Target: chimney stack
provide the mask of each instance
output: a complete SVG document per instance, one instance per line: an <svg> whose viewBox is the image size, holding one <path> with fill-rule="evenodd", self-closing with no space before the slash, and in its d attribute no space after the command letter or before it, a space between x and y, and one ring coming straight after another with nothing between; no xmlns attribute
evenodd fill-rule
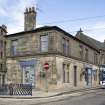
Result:
<svg viewBox="0 0 105 105"><path fill-rule="evenodd" d="M2 27L3 28L6 33L7 31L7 26L3 24Z"/></svg>
<svg viewBox="0 0 105 105"><path fill-rule="evenodd" d="M24 13L24 31L28 31L32 30L36 28L36 12L34 7L30 8L26 8L25 12Z"/></svg>
<svg viewBox="0 0 105 105"><path fill-rule="evenodd" d="M4 25L0 26L0 35L6 35L7 33L7 26L3 24Z"/></svg>
<svg viewBox="0 0 105 105"><path fill-rule="evenodd" d="M80 29L78 32L82 33L83 32L81 28Z"/></svg>

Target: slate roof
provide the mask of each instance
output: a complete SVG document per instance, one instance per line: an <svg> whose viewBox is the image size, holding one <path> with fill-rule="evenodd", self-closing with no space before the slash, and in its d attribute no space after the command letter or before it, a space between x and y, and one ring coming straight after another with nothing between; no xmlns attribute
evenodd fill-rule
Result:
<svg viewBox="0 0 105 105"><path fill-rule="evenodd" d="M23 31L11 34L7 35L4 36L7 37L11 37L20 36L24 34L24 35L29 33L33 33L41 31L44 31L42 30L46 31L50 29L56 28L56 26L42 26L44 27L40 27L32 30L27 31Z"/></svg>
<svg viewBox="0 0 105 105"><path fill-rule="evenodd" d="M75 37L84 42L90 46L98 50L105 50L105 43L103 43L92 38L86 35L82 32L80 31L78 31Z"/></svg>
<svg viewBox="0 0 105 105"><path fill-rule="evenodd" d="M28 31L24 31L12 34L6 35L5 36L6 38L10 37L8 38L15 37L28 34L29 33L34 33L44 31L55 30L59 31L63 33L67 36L75 40L80 42L81 43L82 43L91 48L97 51L99 51L97 49L92 46L91 46L86 43L84 42L86 41L83 41L78 38L77 38L69 33L62 29L57 26L42 26L44 27L40 27L33 30Z"/></svg>

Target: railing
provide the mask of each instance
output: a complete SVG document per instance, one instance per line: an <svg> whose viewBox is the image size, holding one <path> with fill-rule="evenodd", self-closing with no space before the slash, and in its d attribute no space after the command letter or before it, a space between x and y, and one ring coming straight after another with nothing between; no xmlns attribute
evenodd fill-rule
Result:
<svg viewBox="0 0 105 105"><path fill-rule="evenodd" d="M32 85L30 84L12 84L8 85L4 85L0 86L0 95L31 95L32 97Z"/></svg>

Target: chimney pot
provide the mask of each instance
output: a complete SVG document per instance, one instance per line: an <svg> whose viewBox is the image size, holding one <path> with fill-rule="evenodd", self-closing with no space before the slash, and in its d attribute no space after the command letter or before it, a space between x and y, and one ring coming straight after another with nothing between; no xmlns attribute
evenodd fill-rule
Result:
<svg viewBox="0 0 105 105"><path fill-rule="evenodd" d="M81 28L80 28L79 32L82 33L83 32Z"/></svg>
<svg viewBox="0 0 105 105"><path fill-rule="evenodd" d="M31 12L31 8L29 8L29 12Z"/></svg>
<svg viewBox="0 0 105 105"><path fill-rule="evenodd" d="M3 24L2 27L5 31L6 33L7 31L7 26Z"/></svg>
<svg viewBox="0 0 105 105"><path fill-rule="evenodd" d="M32 11L35 12L35 8L33 7L32 6Z"/></svg>
<svg viewBox="0 0 105 105"><path fill-rule="evenodd" d="M25 13L28 13L28 8L26 8Z"/></svg>

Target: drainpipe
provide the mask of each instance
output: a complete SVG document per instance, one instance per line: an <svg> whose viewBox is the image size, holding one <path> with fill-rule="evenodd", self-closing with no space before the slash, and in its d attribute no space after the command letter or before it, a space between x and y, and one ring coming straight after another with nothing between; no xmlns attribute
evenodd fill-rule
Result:
<svg viewBox="0 0 105 105"><path fill-rule="evenodd" d="M102 63L101 60L101 55L102 51L100 49L99 54L100 54L99 57L99 86L100 84L100 77L101 79L100 75L101 77L100 73L100 69L102 64L100 63Z"/></svg>

